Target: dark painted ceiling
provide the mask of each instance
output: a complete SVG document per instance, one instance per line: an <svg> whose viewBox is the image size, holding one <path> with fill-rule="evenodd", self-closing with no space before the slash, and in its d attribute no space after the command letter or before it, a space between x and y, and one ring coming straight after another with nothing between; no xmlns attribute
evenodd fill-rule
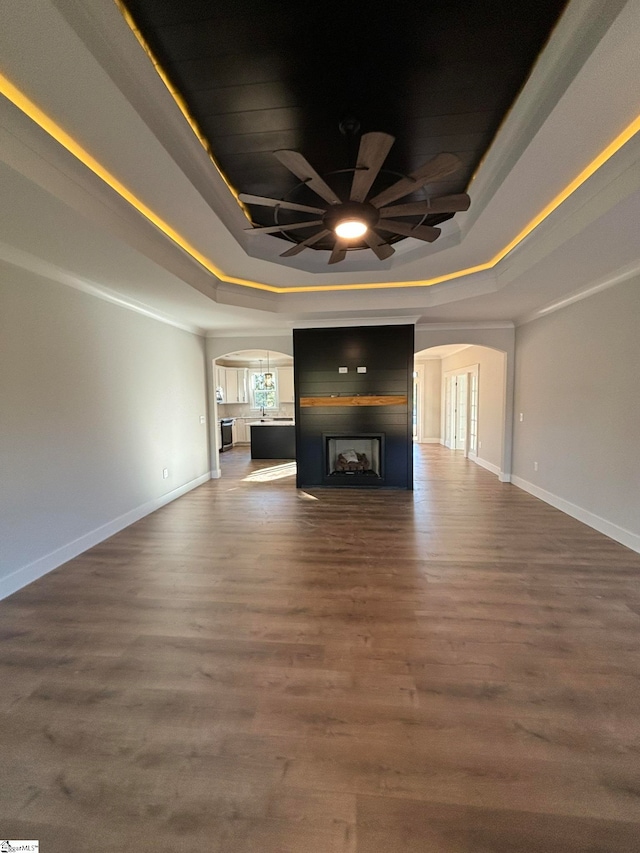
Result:
<svg viewBox="0 0 640 853"><path fill-rule="evenodd" d="M398 0L392 3L333 0L125 0L132 16L165 71L184 97L230 183L240 192L317 204L318 198L273 157L272 151L283 148L299 150L321 175L355 166L359 136L340 133L339 123L350 116L358 120L361 132L384 131L397 137L378 180L382 189L444 150L458 155L464 166L455 174L403 199L408 201L464 191L565 6L565 0ZM273 225L274 209L250 206L254 222ZM340 194L340 181L351 182L351 173L329 179ZM435 224L451 217L451 213L428 216L424 223Z"/></svg>

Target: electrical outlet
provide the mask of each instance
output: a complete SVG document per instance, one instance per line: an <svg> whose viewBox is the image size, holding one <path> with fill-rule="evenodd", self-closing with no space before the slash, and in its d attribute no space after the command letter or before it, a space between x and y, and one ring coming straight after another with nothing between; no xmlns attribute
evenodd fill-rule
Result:
<svg viewBox="0 0 640 853"><path fill-rule="evenodd" d="M536 461L534 461L534 471L538 471L538 462Z"/></svg>
<svg viewBox="0 0 640 853"><path fill-rule="evenodd" d="M524 414L521 412L519 415L519 421L522 422L523 422L524 418Z"/></svg>
<svg viewBox="0 0 640 853"><path fill-rule="evenodd" d="M202 415L200 417L200 424L204 425L206 421L205 417L206 416Z"/></svg>
<svg viewBox="0 0 640 853"><path fill-rule="evenodd" d="M344 374L348 373L348 367L344 366L342 366L338 368L338 371L340 374Z"/></svg>
<svg viewBox="0 0 640 853"><path fill-rule="evenodd" d="M168 468L164 468L162 472L163 479L167 479L169 476L169 472Z"/></svg>
<svg viewBox="0 0 640 853"><path fill-rule="evenodd" d="M481 449L482 447L482 441L478 441L478 449Z"/></svg>

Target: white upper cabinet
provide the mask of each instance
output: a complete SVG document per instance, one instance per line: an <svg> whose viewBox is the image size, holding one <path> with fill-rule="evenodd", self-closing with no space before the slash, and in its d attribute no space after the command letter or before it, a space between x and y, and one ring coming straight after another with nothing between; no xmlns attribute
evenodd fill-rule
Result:
<svg viewBox="0 0 640 853"><path fill-rule="evenodd" d="M228 403L244 403L248 402L247 376L248 372L246 368L235 368L220 366L216 366L216 388L222 388L223 398L221 402Z"/></svg>
<svg viewBox="0 0 640 853"><path fill-rule="evenodd" d="M295 402L294 391L294 378L293 367L279 367L278 370L279 394L279 403L291 403Z"/></svg>
<svg viewBox="0 0 640 853"><path fill-rule="evenodd" d="M214 381L217 403L227 403L226 374L226 369L221 366L215 365L215 381Z"/></svg>
<svg viewBox="0 0 640 853"><path fill-rule="evenodd" d="M241 403L245 403L249 402L248 391L248 368L240 368L236 369L237 391L237 402Z"/></svg>
<svg viewBox="0 0 640 853"><path fill-rule="evenodd" d="M231 403L245 403L248 401L247 394L247 368L226 368L227 380L227 401Z"/></svg>

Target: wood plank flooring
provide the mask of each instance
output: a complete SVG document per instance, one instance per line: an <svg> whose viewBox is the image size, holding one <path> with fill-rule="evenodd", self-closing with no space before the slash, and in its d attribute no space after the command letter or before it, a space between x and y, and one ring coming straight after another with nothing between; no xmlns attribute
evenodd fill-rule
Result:
<svg viewBox="0 0 640 853"><path fill-rule="evenodd" d="M292 464L253 460L240 447L223 455L223 478L206 484L0 603L0 835L16 839L39 839L43 853L146 851L234 853L634 853L640 849L640 556L437 445L417 447L415 493L336 490L296 491Z"/></svg>

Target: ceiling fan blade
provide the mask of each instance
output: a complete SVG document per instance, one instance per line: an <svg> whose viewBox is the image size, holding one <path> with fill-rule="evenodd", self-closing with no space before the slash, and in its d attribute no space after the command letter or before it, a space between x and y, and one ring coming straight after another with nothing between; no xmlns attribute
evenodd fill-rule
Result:
<svg viewBox="0 0 640 853"><path fill-rule="evenodd" d="M291 257L296 255L303 251L305 248L314 244L330 234L330 230L323 229L311 237L291 247L291 248L280 254L280 257Z"/></svg>
<svg viewBox="0 0 640 853"><path fill-rule="evenodd" d="M407 178L403 178L373 198L369 200L371 204L378 208L385 206L394 201L431 182L439 180L456 171L461 166L461 161L456 155L448 153L441 153L412 173Z"/></svg>
<svg viewBox="0 0 640 853"><path fill-rule="evenodd" d="M251 204L276 208L280 207L284 209L289 210L321 214L325 213L326 209L296 203L243 193L239 193L238 197L241 202Z"/></svg>
<svg viewBox="0 0 640 853"><path fill-rule="evenodd" d="M322 198L331 204L340 204L341 200L331 188L315 170L300 152L283 149L274 152L274 154L281 163Z"/></svg>
<svg viewBox="0 0 640 853"><path fill-rule="evenodd" d="M344 260L346 256L346 250L349 244L348 242L338 239L336 239L331 255L328 262L330 264L334 264L340 262Z"/></svg>
<svg viewBox="0 0 640 853"><path fill-rule="evenodd" d="M360 202L364 201L384 162L396 138L386 133L376 132L365 133L361 138L357 161L351 188L350 200Z"/></svg>
<svg viewBox="0 0 640 853"><path fill-rule="evenodd" d="M379 260L385 260L391 256L395 252L394 248L383 240L380 236L370 230L364 235L363 239L374 252Z"/></svg>
<svg viewBox="0 0 640 853"><path fill-rule="evenodd" d="M299 222L290 224L269 226L254 226L243 230L253 233L259 232L269 234L284 231L284 232L323 224L323 220L308 220L310 221Z"/></svg>
<svg viewBox="0 0 640 853"><path fill-rule="evenodd" d="M424 225L412 226L409 224L389 219L379 221L375 227L380 230L409 237L414 237L423 241L432 242L436 240L441 232L440 228Z"/></svg>
<svg viewBox="0 0 640 853"><path fill-rule="evenodd" d="M435 198L428 201L418 202L392 206L383 208L379 210L380 217L385 218L396 216L423 215L464 211L468 209L470 205L470 198L466 193L462 193Z"/></svg>

